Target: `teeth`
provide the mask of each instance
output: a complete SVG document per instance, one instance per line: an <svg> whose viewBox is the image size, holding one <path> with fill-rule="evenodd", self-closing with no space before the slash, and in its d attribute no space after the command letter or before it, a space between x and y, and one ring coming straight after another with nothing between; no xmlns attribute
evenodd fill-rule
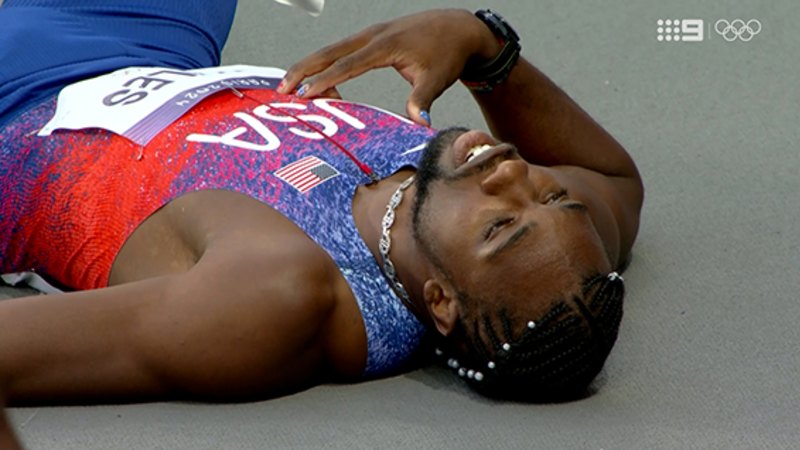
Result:
<svg viewBox="0 0 800 450"><path fill-rule="evenodd" d="M492 146L487 144L483 144L485 145L479 145L474 147L470 149L467 155L466 162L468 162L475 157L476 157L492 148Z"/></svg>

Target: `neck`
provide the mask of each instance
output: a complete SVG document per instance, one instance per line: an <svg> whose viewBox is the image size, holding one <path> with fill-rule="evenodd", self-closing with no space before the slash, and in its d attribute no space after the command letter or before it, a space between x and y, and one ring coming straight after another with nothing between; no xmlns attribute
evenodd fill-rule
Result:
<svg viewBox="0 0 800 450"><path fill-rule="evenodd" d="M397 277L408 293L410 304L406 305L424 324L432 325L423 300L423 287L429 271L426 261L413 236L412 219L413 199L415 195L415 188L413 184L404 192L403 199L395 210L395 221L391 228L391 247L389 255L397 273ZM389 200L401 184L415 172L408 170L403 170L375 183L357 188L353 203L353 214L356 225L362 238L372 253L377 263L382 267L383 263L378 247L382 232L382 222Z"/></svg>

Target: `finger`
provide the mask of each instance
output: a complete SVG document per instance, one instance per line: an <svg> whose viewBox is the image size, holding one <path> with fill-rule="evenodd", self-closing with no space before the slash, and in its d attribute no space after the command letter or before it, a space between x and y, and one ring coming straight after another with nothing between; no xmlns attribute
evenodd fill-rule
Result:
<svg viewBox="0 0 800 450"><path fill-rule="evenodd" d="M292 65L286 73L278 89L279 93L287 94L295 90L304 79L323 70L340 58L360 48L360 44L355 35L337 43L325 47L311 54Z"/></svg>
<svg viewBox="0 0 800 450"><path fill-rule="evenodd" d="M311 54L292 65L286 73L282 81L277 89L279 93L286 94L293 92L304 79L320 72L324 70L339 59L358 50L368 44L377 26L372 26L358 33L333 44L327 46Z"/></svg>
<svg viewBox="0 0 800 450"><path fill-rule="evenodd" d="M391 65L391 61L386 58L381 50L371 45L354 52L338 59L323 70L316 74L311 82L304 84L302 88L303 92L301 97L312 97L317 96L321 93L346 81L356 77L370 70Z"/></svg>
<svg viewBox="0 0 800 450"><path fill-rule="evenodd" d="M442 80L434 74L426 74L417 78L407 102L406 109L409 118L415 122L425 126L431 126L430 111L432 104L444 91L449 84L437 80Z"/></svg>

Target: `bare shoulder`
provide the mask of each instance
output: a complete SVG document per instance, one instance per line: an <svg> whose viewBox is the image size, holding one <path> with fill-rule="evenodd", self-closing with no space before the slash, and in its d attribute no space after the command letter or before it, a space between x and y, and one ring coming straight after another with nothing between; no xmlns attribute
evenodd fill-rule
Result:
<svg viewBox="0 0 800 450"><path fill-rule="evenodd" d="M166 296L168 303L152 315L152 345L157 347L164 336L157 330L170 327L169 319L192 313L191 319L181 319L182 329L195 350L219 359L219 365L227 367L225 376L190 376L182 371L195 365L193 361L178 367L165 368L165 372L178 373L180 379L198 378L197 391L227 391L233 384L242 395L256 393L271 396L286 390L298 389L321 381L348 377L363 370L366 348L365 333L355 301L337 267L328 254L292 222L268 206L242 194L225 191L206 191L187 195L175 201L163 210L162 216L189 254L198 255L196 262L176 277L181 281L171 284ZM173 356L165 357L154 351L160 361L170 361ZM363 328L345 326L354 323Z"/></svg>
<svg viewBox="0 0 800 450"><path fill-rule="evenodd" d="M325 252L304 234L290 233L278 236L270 236L263 233L247 237L243 235L220 241L206 252L207 259L198 264L196 275L198 282L213 276L222 283L230 303L239 306L243 314L239 320L242 325L252 321L252 330L263 329L265 348L295 349L294 354L313 353L318 360L317 372L328 380L346 378L361 375L366 359L366 334L358 307L349 287L335 264Z"/></svg>
<svg viewBox="0 0 800 450"><path fill-rule="evenodd" d="M335 263L327 253L297 226L278 212L248 197L235 194L225 201L227 210L224 214L219 211L203 225L203 232L211 237L203 248L203 257L195 268L198 278L215 277L220 280L229 280L225 285L231 295L259 302L258 306L248 308L252 313L258 312L269 321L277 314L283 316L279 329L285 329L283 340L296 343L304 335L322 358L326 375L336 378L351 378L361 375L366 359L366 333L354 295ZM234 221L230 219L231 215L238 218Z"/></svg>
<svg viewBox="0 0 800 450"><path fill-rule="evenodd" d="M130 241L127 255L119 255L118 283L107 288L4 302L0 307L0 318L14 317L14 327L5 327L0 342L0 367L9 368L0 374L13 388L8 393L13 401L108 401L112 399L160 399L177 397L210 400L249 400L270 397L360 373L366 359L366 339L358 310L341 275L328 254L288 220L270 208L239 193L199 193L167 205L153 219L154 226L137 229Z"/></svg>

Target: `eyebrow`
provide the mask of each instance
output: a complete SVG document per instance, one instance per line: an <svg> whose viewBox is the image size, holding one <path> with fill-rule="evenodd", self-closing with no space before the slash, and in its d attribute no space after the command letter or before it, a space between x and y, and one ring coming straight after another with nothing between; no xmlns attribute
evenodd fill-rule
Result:
<svg viewBox="0 0 800 450"><path fill-rule="evenodd" d="M564 210L579 211L584 211L582 212L588 211L588 207L584 204L579 202L570 202L559 205L560 208Z"/></svg>
<svg viewBox="0 0 800 450"><path fill-rule="evenodd" d="M489 253L488 258L493 259L500 255L501 253L517 244L522 238L538 225L535 221L531 221L522 226L518 229L507 239L505 241L498 245ZM566 211L571 211L588 212L588 208L585 204L578 202L570 202L559 205L559 208Z"/></svg>
<svg viewBox="0 0 800 450"><path fill-rule="evenodd" d="M500 253L512 247L516 244L535 227L539 225L535 222L530 222L520 227L503 242L495 247L489 254L487 258L491 259L496 258Z"/></svg>

